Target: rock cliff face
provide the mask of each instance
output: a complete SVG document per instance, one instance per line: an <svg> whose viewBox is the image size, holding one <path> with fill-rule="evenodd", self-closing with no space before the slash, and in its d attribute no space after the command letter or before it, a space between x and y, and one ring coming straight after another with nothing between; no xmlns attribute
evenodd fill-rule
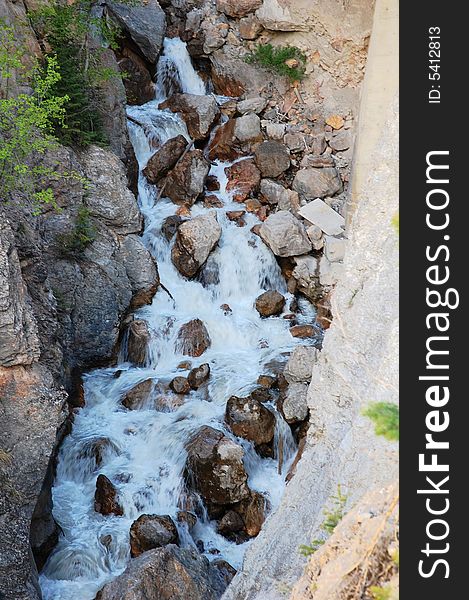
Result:
<svg viewBox="0 0 469 600"><path fill-rule="evenodd" d="M50 482L54 468L54 448L73 417L69 411L80 398L70 398L67 406L67 392L74 392L76 375L86 367L111 360L115 351L123 318L136 308L150 302L159 285L157 265L141 241L142 220L135 196L128 187L135 175L135 162L126 127L124 85L114 77L103 92L104 113L110 116L103 121L109 137L109 149L93 147L81 151L60 147L49 152L45 162L60 172L74 172L76 177L51 182L59 209L46 211L37 217L30 208L13 203L0 206L0 488L0 597L10 600L29 600L41 597L37 582L37 573L30 546L30 524L34 511L31 539L39 566L55 543L57 532L50 513ZM33 31L27 24L26 11L37 3L0 0L0 18L14 28L18 37L32 55L40 55L40 48ZM118 69L117 60L113 52L105 51L102 56L105 66ZM152 40L153 52L158 53L164 29L164 14L159 38ZM21 92L13 76L9 84L9 94ZM155 10L162 12L155 0Z"/></svg>

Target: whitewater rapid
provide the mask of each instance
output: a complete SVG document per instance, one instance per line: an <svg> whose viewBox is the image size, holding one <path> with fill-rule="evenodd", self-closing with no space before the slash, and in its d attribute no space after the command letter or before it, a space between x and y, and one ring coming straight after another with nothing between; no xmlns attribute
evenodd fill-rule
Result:
<svg viewBox="0 0 469 600"><path fill-rule="evenodd" d="M221 239L208 260L210 270L219 275L209 284L183 278L171 262L171 244L160 231L165 218L176 213L177 206L163 197L157 201L157 189L139 175L138 200L145 219L144 242L157 261L161 281L171 295L160 288L151 304L139 310L135 316L147 322L151 335L147 363L143 368L125 362L125 347L115 367L96 370L84 375L85 405L75 416L72 432L65 439L59 452L56 478L52 489L54 517L60 528L60 539L39 577L44 600L92 600L103 585L123 572L130 558L129 531L132 522L143 514L168 514L175 519L184 489L185 443L197 429L208 424L234 437L224 424L225 404L231 395L245 396L255 387L258 376L269 371L266 365L290 352L298 342L289 334L289 321L280 317L262 319L254 308L255 297L267 290L275 289L284 294L288 303L294 298L287 293L285 282L274 256L250 228L259 223L255 215L246 213L246 227L239 227L226 217L226 211L241 209L226 190L225 168L231 163L212 164L211 172L220 182L220 190L213 193L224 203L222 208L208 209L199 203L191 208L192 217L214 209L222 229ZM185 124L176 114L158 109L158 104L175 90L196 94L206 94L205 85L193 67L184 43L177 39L167 39L159 62L156 99L142 106L129 106L129 131L141 171L150 157L165 141L180 134L189 138ZM157 384L166 385L176 375L188 375L177 366L189 358L174 350L179 327L193 318L202 319L209 333L212 345L200 358L191 359L192 367L209 362L211 371L206 393L192 391L178 409L171 412L159 412L152 405L129 411L122 406L121 399L135 384L150 378ZM264 494L273 510L278 505L285 485L284 478L296 450L289 426L271 405L277 420L276 441L283 440L283 472L279 475L277 458L260 458L248 441L234 438L243 446L250 487ZM195 540L203 541L206 557L214 559L213 550L236 568L240 567L247 543L237 545L216 533L215 523L206 518L199 519L191 537L183 524L177 523L183 546L195 546ZM116 486L124 516L104 516L94 511L94 497L97 475L104 473ZM104 440L100 464L96 464L95 440ZM305 321L312 322L311 308L305 300L303 308ZM233 312L227 314L219 307L227 303Z"/></svg>

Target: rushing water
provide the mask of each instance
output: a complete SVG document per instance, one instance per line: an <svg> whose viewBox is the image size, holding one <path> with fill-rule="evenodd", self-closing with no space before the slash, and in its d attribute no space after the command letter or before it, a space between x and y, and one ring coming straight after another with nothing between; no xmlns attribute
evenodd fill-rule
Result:
<svg viewBox="0 0 469 600"><path fill-rule="evenodd" d="M225 206L215 210L223 232L218 246L209 258L209 268L218 275L211 284L186 279L177 272L170 259L171 244L160 232L164 218L175 214L177 206L165 198L157 200L156 189L139 176L139 203L145 218L144 242L157 260L161 280L172 296L160 288L151 305L139 310L137 317L146 320L152 334L146 367L138 368L125 361L125 348L115 368L95 370L84 377L86 406L77 413L71 434L65 439L59 454L56 480L53 487L54 516L61 529L60 540L41 574L40 581L45 600L92 600L100 588L123 571L129 559L129 530L133 521L143 513L176 515L184 488L185 442L200 426L208 424L232 436L223 421L226 402L230 395L246 395L254 386L259 375L268 371L267 364L293 348L296 341L290 334L287 320L280 318L261 319L254 307L254 299L266 289L278 289L290 300L276 259L250 228L259 221L254 215L246 214L246 227L239 227L226 218L226 211L240 209L226 190L225 164L215 163L210 171L220 181L220 190L215 193ZM158 69L157 100L142 106L129 107L129 130L140 168L144 168L149 158L162 143L180 133L188 137L185 125L174 113L158 110L158 102L177 89L196 94L205 94L204 84L192 66L184 43L177 39L166 40ZM212 368L206 392L191 392L182 406L172 412L161 412L150 406L128 412L119 402L125 392L141 381L152 378L154 382L167 384L174 376L188 374L177 366L186 358L174 348L179 326L194 318L202 319L209 331L211 346L200 358L192 360L192 367L208 362ZM283 491L285 474L296 450L289 426L271 405L276 417L275 449L282 445L283 472L278 474L278 459L261 459L248 441L238 440L243 446L250 487L263 493L275 509ZM240 565L247 543L236 545L216 533L215 523L203 518L198 521L192 536L179 524L182 543L189 546L202 539L208 558L214 549L237 569ZM115 483L125 516L104 516L94 511L93 504L96 480L101 472ZM96 440L107 439L97 465L95 448ZM192 216L206 213L208 209L197 203L192 209ZM227 314L219 307L227 303L233 312ZM312 319L305 304L306 318Z"/></svg>

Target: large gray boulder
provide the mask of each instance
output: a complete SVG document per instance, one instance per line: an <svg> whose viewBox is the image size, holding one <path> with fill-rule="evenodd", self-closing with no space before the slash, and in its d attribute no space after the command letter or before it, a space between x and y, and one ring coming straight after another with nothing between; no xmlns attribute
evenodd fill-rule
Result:
<svg viewBox="0 0 469 600"><path fill-rule="evenodd" d="M96 600L218 600L226 587L228 582L222 570L215 564L211 564L206 557L199 554L195 549L181 548L171 544L163 548L149 550L131 561L124 573L108 584L97 594Z"/></svg>
<svg viewBox="0 0 469 600"><path fill-rule="evenodd" d="M198 216L180 225L177 232L175 245L172 250L172 260L179 272L187 277L193 277L199 269L206 261L210 253L220 238L222 230L217 220L215 213L209 213L205 215Z"/></svg>
<svg viewBox="0 0 469 600"><path fill-rule="evenodd" d="M107 0L107 11L111 18L133 41L146 59L152 64L156 64L161 48L164 36L166 24L165 15L157 0L148 0L142 3L123 4Z"/></svg>
<svg viewBox="0 0 469 600"><path fill-rule="evenodd" d="M294 190L298 192L301 197L307 200L312 200L316 198L322 198L332 196L335 194L342 192L343 186L339 173L335 167L327 167L323 168L307 168L299 170L294 178L292 186Z"/></svg>
<svg viewBox="0 0 469 600"><path fill-rule="evenodd" d="M219 431L207 426L205 426L198 430L186 446L188 454L186 468L189 477L192 481L195 488L205 500L211 503L222 505L236 503L248 497L250 492L247 482L247 475L243 462L244 453L243 448Z"/></svg>
<svg viewBox="0 0 469 600"><path fill-rule="evenodd" d="M83 166L85 176L89 181L89 186L84 201L90 216L97 218L102 222L124 233L139 233L142 227L142 218L135 197L128 188L126 174L123 164L113 153L98 146L92 146L80 154L80 160Z"/></svg>
<svg viewBox="0 0 469 600"><path fill-rule="evenodd" d="M318 358L318 349L308 346L298 346L293 350L285 367L284 371L284 375L289 384L298 383L309 383L313 367Z"/></svg>
<svg viewBox="0 0 469 600"><path fill-rule="evenodd" d="M302 222L289 212L285 211L280 211L270 215L262 224L259 231L259 235L276 256L287 257L295 256L305 254L311 251L312 245L307 235L306 230Z"/></svg>

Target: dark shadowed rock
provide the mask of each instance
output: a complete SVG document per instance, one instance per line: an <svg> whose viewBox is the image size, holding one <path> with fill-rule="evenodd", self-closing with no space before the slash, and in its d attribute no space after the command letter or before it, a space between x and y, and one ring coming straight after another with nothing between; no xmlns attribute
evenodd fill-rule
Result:
<svg viewBox="0 0 469 600"><path fill-rule="evenodd" d="M179 226L183 223L183 219L178 215L169 215L164 221L162 225L161 230L168 242L173 238L176 233Z"/></svg>
<svg viewBox="0 0 469 600"><path fill-rule="evenodd" d="M149 70L145 61L128 47L124 47L122 51L122 58L118 61L119 70L126 75L122 79L125 89L128 104L133 105L139 105L144 104L154 99L155 95L155 85L153 81Z"/></svg>
<svg viewBox="0 0 469 600"><path fill-rule="evenodd" d="M107 585L98 594L95 600L218 600L226 587L228 578L217 565L212 566L206 557L202 556L194 549L180 548L172 544L165 547L151 550L132 560L123 574Z"/></svg>
<svg viewBox="0 0 469 600"><path fill-rule="evenodd" d="M263 495L255 491L251 491L249 497L235 505L235 509L242 518L245 526L245 531L250 537L254 537L258 535L265 520L266 504L266 500Z"/></svg>
<svg viewBox="0 0 469 600"><path fill-rule="evenodd" d="M211 340L208 332L203 322L199 319L193 319L180 327L176 344L176 350L187 355L197 357L204 353L211 346Z"/></svg>
<svg viewBox="0 0 469 600"><path fill-rule="evenodd" d="M145 404L149 397L151 391L153 387L153 379L148 379L139 383L129 390L125 395L122 400L122 405L130 410L134 410L139 408Z"/></svg>
<svg viewBox="0 0 469 600"><path fill-rule="evenodd" d="M244 522L241 516L237 512L230 510L218 521L217 526L217 532L226 537L234 533L240 532L244 530Z"/></svg>
<svg viewBox="0 0 469 600"><path fill-rule="evenodd" d="M247 484L247 474L244 467L243 460L244 452L241 446L230 439L221 432L205 425L196 432L186 447L188 455L186 466L189 477L192 481L195 488L205 500L215 504L229 504L237 502L249 496L250 491Z"/></svg>
<svg viewBox="0 0 469 600"><path fill-rule="evenodd" d="M110 480L105 475L101 474L97 477L96 488L94 499L94 507L95 511L105 515L113 514L119 516L123 515L123 510L118 501L117 496L117 490Z"/></svg>
<svg viewBox="0 0 469 600"><path fill-rule="evenodd" d="M166 515L161 516L144 514L132 523L130 530L130 540L131 556L136 557L149 550L165 546L169 544L179 544L179 537L175 523L170 516Z"/></svg>
<svg viewBox="0 0 469 600"><path fill-rule="evenodd" d="M107 1L107 9L112 20L116 22L123 32L131 38L146 59L152 64L156 64L162 45L166 23L165 14L156 0L148 0L144 3L140 4L122 4L115 2Z"/></svg>
<svg viewBox="0 0 469 600"><path fill-rule="evenodd" d="M127 354L126 358L131 362L137 366L144 366L147 358L148 345L150 338L149 330L146 321L137 319L131 322L128 328L127 350Z"/></svg>
<svg viewBox="0 0 469 600"><path fill-rule="evenodd" d="M143 173L150 183L155 184L170 171L174 167L186 148L188 143L186 139L183 135L178 135L178 136L167 141L161 147L149 160L146 166L143 170Z"/></svg>
<svg viewBox="0 0 469 600"><path fill-rule="evenodd" d="M266 444L271 442L274 436L275 426L275 418L272 412L251 396L244 398L233 396L229 398L226 406L225 419L230 428L235 435L251 441L256 445Z"/></svg>
<svg viewBox="0 0 469 600"><path fill-rule="evenodd" d="M263 177L272 178L278 177L290 167L290 156L287 148L282 144L276 141L266 141L259 145L255 152L255 157L256 163L261 172Z"/></svg>
<svg viewBox="0 0 469 600"><path fill-rule="evenodd" d="M285 299L282 294L275 290L271 290L263 293L256 299L255 306L260 315L264 317L268 317L280 314L283 310L285 303Z"/></svg>

